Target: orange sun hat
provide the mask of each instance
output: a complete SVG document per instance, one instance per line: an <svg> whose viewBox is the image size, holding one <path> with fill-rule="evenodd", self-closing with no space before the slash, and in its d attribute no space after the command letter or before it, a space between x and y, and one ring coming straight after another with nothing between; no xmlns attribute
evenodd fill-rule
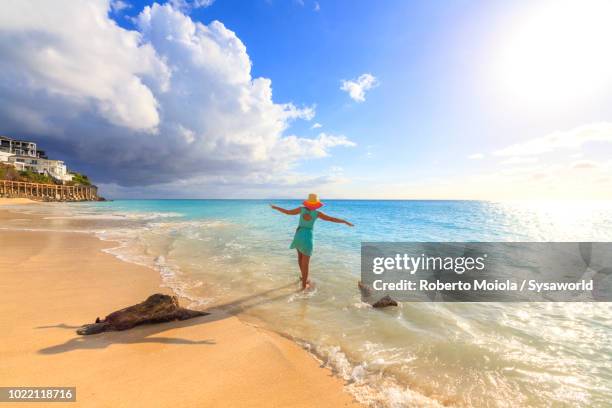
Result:
<svg viewBox="0 0 612 408"><path fill-rule="evenodd" d="M323 203L320 202L316 194L310 193L307 200L303 201L303 205L308 209L311 210L315 210L323 206Z"/></svg>

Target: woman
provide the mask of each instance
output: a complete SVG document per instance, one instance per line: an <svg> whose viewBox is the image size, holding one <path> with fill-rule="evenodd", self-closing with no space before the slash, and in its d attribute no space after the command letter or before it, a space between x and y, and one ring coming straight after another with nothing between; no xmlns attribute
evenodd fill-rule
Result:
<svg viewBox="0 0 612 408"><path fill-rule="evenodd" d="M352 227L351 223L342 219L331 217L317 210L324 205L318 199L317 194L309 194L308 199L303 202L303 207L299 207L291 210L284 209L274 205L269 205L274 209L288 215L295 215L300 214L300 220L290 247L291 249L295 248L297 251L298 263L301 273L302 290L310 288L310 282L308 278L309 270L309 262L313 249L313 226L317 218L327 221L337 223L342 223Z"/></svg>

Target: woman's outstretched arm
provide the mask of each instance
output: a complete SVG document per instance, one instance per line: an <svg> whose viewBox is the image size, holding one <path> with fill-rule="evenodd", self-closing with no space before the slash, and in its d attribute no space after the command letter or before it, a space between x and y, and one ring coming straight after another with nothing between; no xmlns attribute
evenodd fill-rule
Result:
<svg viewBox="0 0 612 408"><path fill-rule="evenodd" d="M343 219L332 217L325 214L319 211L319 218L323 219L323 220L336 223L340 223L348 225L348 226L352 227L355 226L351 223Z"/></svg>
<svg viewBox="0 0 612 408"><path fill-rule="evenodd" d="M299 207L291 210L289 210L270 204L270 206L271 208L288 215L296 215L300 213L300 209Z"/></svg>

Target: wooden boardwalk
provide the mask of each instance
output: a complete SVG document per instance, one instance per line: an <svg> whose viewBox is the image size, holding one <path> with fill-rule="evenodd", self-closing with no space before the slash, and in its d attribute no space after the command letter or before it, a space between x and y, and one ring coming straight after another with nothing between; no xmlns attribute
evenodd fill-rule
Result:
<svg viewBox="0 0 612 408"><path fill-rule="evenodd" d="M97 194L97 187L80 185L70 186L50 184L45 184L24 182L4 180L0 180L0 197L7 197L11 198L16 197L28 198L33 200L44 201L97 201L99 198Z"/></svg>

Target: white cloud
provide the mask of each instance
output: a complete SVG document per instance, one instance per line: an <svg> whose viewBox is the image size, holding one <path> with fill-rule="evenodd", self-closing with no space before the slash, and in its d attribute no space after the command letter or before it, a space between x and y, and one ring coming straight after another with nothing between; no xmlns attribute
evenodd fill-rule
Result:
<svg viewBox="0 0 612 408"><path fill-rule="evenodd" d="M182 12L187 13L193 9L209 7L213 4L215 0L169 0L168 2L173 8Z"/></svg>
<svg viewBox="0 0 612 408"><path fill-rule="evenodd" d="M121 11L132 7L132 5L125 1L121 0L111 0L110 5L112 11L116 13L121 12Z"/></svg>
<svg viewBox="0 0 612 408"><path fill-rule="evenodd" d="M277 145L272 156L278 156L295 159L305 155L311 157L318 158L327 157L329 149L339 146L352 147L357 145L342 135L331 135L324 133L320 133L316 138L312 139L301 138L294 136L289 136L282 139Z"/></svg>
<svg viewBox="0 0 612 408"><path fill-rule="evenodd" d="M571 163L571 167L573 169L596 169L600 167L600 164L594 161L590 160L582 160Z"/></svg>
<svg viewBox="0 0 612 408"><path fill-rule="evenodd" d="M319 12L320 10L320 5L318 1L316 1L314 2L314 6L313 8L315 12Z"/></svg>
<svg viewBox="0 0 612 408"><path fill-rule="evenodd" d="M612 182L612 162L606 163L596 160L596 156L601 157L610 149L612 141L612 123L603 122L583 125L566 131L558 131L492 152L500 158L497 168L489 168L487 172L472 176L463 182L450 183L446 192L441 190L431 196L461 198L511 199L538 198L588 199L601 198L610 199L612 190L604 187ZM578 150L588 143L607 143L599 147L596 151L590 149ZM454 191L452 184L462 185L463 192ZM572 153L559 154L564 150ZM479 157L479 153L469 157Z"/></svg>
<svg viewBox="0 0 612 408"><path fill-rule="evenodd" d="M108 17L110 6L109 0L37 2L33 0L8 3L0 16L0 77L0 121L4 133L38 140L42 148L67 160L69 165L90 173L96 181L110 185L146 185L197 179L205 174L211 181L223 178L245 180L263 174L281 177L299 161L327 156L332 147L354 145L347 137L322 134L313 139L285 134L292 120L311 120L315 114L315 106L299 108L292 103L273 102L271 79L251 77L251 61L243 42L218 20L206 25L195 21L170 4L146 6L135 19L137 30L125 30Z"/></svg>
<svg viewBox="0 0 612 408"><path fill-rule="evenodd" d="M508 165L529 164L530 164L534 163L538 161L538 158L534 157L528 157L514 156L504 160L499 164Z"/></svg>
<svg viewBox="0 0 612 408"><path fill-rule="evenodd" d="M275 175L260 173L247 175L243 177L209 176L202 176L192 179L187 182L165 183L145 187L135 186L126 187L114 183L98 185L110 196L117 198L131 197L140 198L157 198L161 197L174 198L262 198L279 197L284 198L292 196L304 196L306 192L315 190L320 192L326 187L335 192L338 186L350 182L342 173L332 173L324 175L317 175L287 172L280 175ZM177 184L183 187L177 189Z"/></svg>
<svg viewBox="0 0 612 408"><path fill-rule="evenodd" d="M480 153L475 153L468 156L468 159L473 160L479 160L484 158L485 157L484 154Z"/></svg>
<svg viewBox="0 0 612 408"><path fill-rule="evenodd" d="M194 7L198 8L207 7L211 6L214 2L214 0L194 0Z"/></svg>
<svg viewBox="0 0 612 408"><path fill-rule="evenodd" d="M365 92L379 85L379 83L376 77L368 73L364 73L357 78L353 80L342 80L342 84L340 89L347 92L352 99L358 102L365 102Z"/></svg>
<svg viewBox="0 0 612 408"><path fill-rule="evenodd" d="M5 4L0 15L0 52L3 57L0 62L2 76L6 83L3 88L9 88L19 106L26 97L33 97L27 108L37 111L37 95L62 100L72 114L84 109L94 110L97 115L116 125L136 130L154 131L159 123L158 101L153 93L166 91L170 72L165 63L158 57L150 44L142 44L139 33L122 29L106 16L110 5L106 1L84 2L52 2L43 3L21 1ZM31 12L34 3L36 12Z"/></svg>
<svg viewBox="0 0 612 408"><path fill-rule="evenodd" d="M567 131L557 131L542 137L537 138L513 145L497 151L493 153L502 156L518 156L539 155L563 149L568 150L574 150L579 148L585 144L591 142L612 142L612 123L606 122L600 122L579 126Z"/></svg>
<svg viewBox="0 0 612 408"><path fill-rule="evenodd" d="M311 129L317 129L322 127L322 125L321 124L317 122L318 123L314 123L311 127Z"/></svg>

